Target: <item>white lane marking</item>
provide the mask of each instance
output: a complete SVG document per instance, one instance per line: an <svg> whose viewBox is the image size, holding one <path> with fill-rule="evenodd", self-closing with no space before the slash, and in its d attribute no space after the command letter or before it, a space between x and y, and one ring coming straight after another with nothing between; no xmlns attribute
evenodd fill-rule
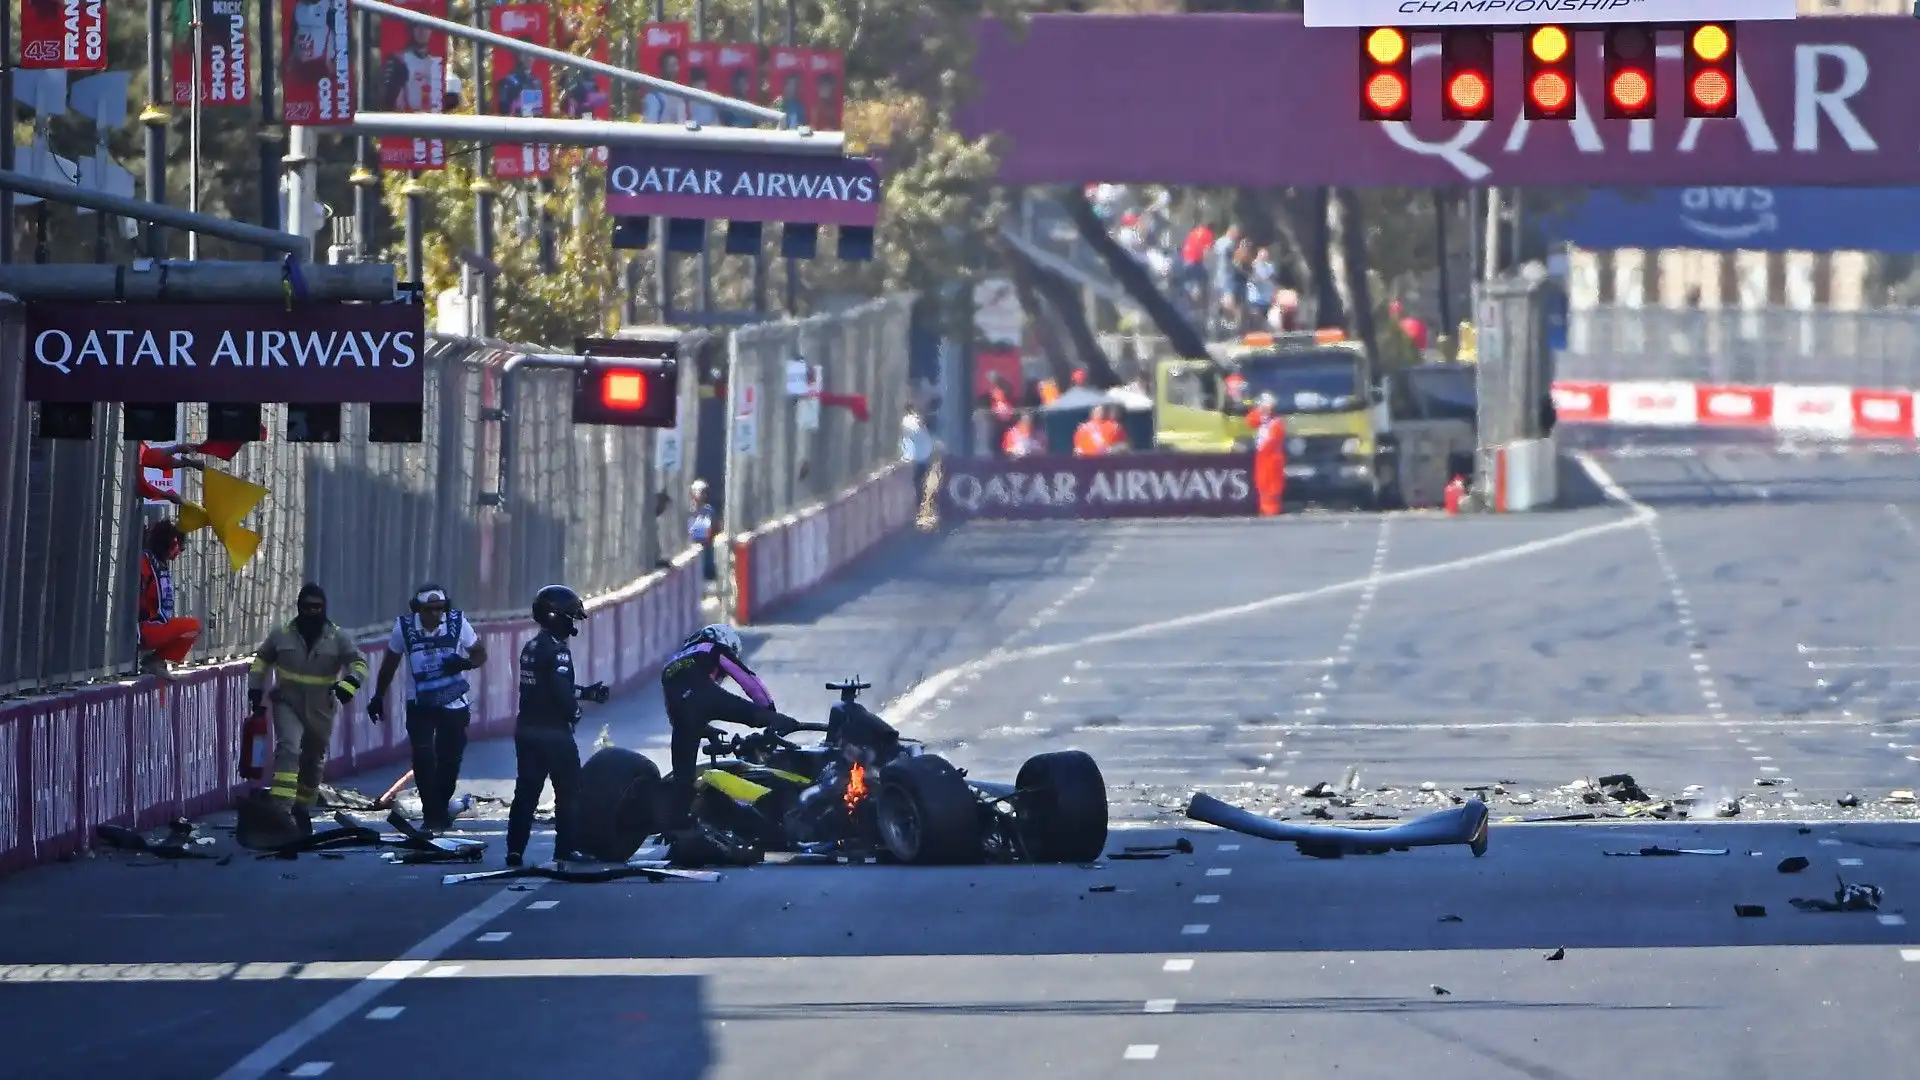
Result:
<svg viewBox="0 0 1920 1080"><path fill-rule="evenodd" d="M1193 902L1198 905L1211 905L1218 904L1221 896L1210 894L1208 895L1199 895L1195 897Z"/></svg>
<svg viewBox="0 0 1920 1080"><path fill-rule="evenodd" d="M1182 927L1181 934L1190 936L1206 934L1210 928L1209 924L1187 924Z"/></svg>
<svg viewBox="0 0 1920 1080"><path fill-rule="evenodd" d="M1236 843L1234 844L1221 844L1217 846L1217 851L1222 852L1231 852L1240 850L1240 845Z"/></svg>
<svg viewBox="0 0 1920 1080"><path fill-rule="evenodd" d="M1900 954L1902 960L1908 962L1920 962L1920 949L1901 949Z"/></svg>
<svg viewBox="0 0 1920 1080"><path fill-rule="evenodd" d="M1817 841L1820 846L1839 846L1841 841L1834 838L1823 838Z"/></svg>
<svg viewBox="0 0 1920 1080"><path fill-rule="evenodd" d="M450 978L455 977L466 970L464 965L439 965L428 970L420 977L427 978Z"/></svg>
<svg viewBox="0 0 1920 1080"><path fill-rule="evenodd" d="M1206 872L1206 877L1221 877L1230 875L1233 871L1229 868L1209 868Z"/></svg>
<svg viewBox="0 0 1920 1080"><path fill-rule="evenodd" d="M1157 1056L1159 1047L1155 1044L1134 1044L1126 1047L1123 1059L1132 1061L1137 1060L1154 1060Z"/></svg>
<svg viewBox="0 0 1920 1080"><path fill-rule="evenodd" d="M1163 671L1188 677L1198 671L1217 669L1224 670L1308 667L1327 667L1337 662L1332 658L1308 659L1229 661L1133 661L1102 663L1098 665L1102 671Z"/></svg>
<svg viewBox="0 0 1920 1080"><path fill-rule="evenodd" d="M1335 652L1334 663L1325 667L1319 678L1309 683L1296 698L1296 715L1309 719L1323 716L1327 710L1327 702L1340 688L1340 672L1351 671L1353 655L1364 623L1378 596L1380 579L1384 569L1390 546L1392 518L1383 518L1380 524L1367 577Z"/></svg>
<svg viewBox="0 0 1920 1080"><path fill-rule="evenodd" d="M1177 999L1152 999L1145 1002L1144 1012L1148 1014L1166 1014L1175 1012L1177 1004Z"/></svg>
<svg viewBox="0 0 1920 1080"><path fill-rule="evenodd" d="M1903 652L1920 652L1920 645L1833 646L1812 646L1801 643L1795 647L1803 654L1828 653Z"/></svg>
<svg viewBox="0 0 1920 1080"><path fill-rule="evenodd" d="M1162 968L1163 972L1176 973L1191 972L1194 966L1194 960L1187 958L1169 959L1164 962Z"/></svg>
<svg viewBox="0 0 1920 1080"><path fill-rule="evenodd" d="M1752 756L1752 760L1756 762L1769 762L1773 760L1772 756L1758 755Z"/></svg>
<svg viewBox="0 0 1920 1080"><path fill-rule="evenodd" d="M1903 915L1889 913L1877 915L1877 919L1880 924L1886 926L1901 926L1907 924Z"/></svg>
<svg viewBox="0 0 1920 1080"><path fill-rule="evenodd" d="M550 910L558 905L559 901L549 900L534 901L527 906L529 910Z"/></svg>
<svg viewBox="0 0 1920 1080"><path fill-rule="evenodd" d="M395 1019L405 1011L403 1006L382 1006L372 1009L365 1017L369 1020L382 1021Z"/></svg>
<svg viewBox="0 0 1920 1080"><path fill-rule="evenodd" d="M1857 867L1863 865L1863 860L1856 858L1841 858L1836 860L1838 865L1844 867Z"/></svg>
<svg viewBox="0 0 1920 1080"><path fill-rule="evenodd" d="M1725 720L1727 713L1704 653L1704 635L1694 617L1689 597L1670 556L1659 528L1657 513L1649 509L1642 523L1655 556L1657 566L1670 594L1674 617L1682 631L1699 690L1707 711L1714 719ZM1620 495L1629 506L1646 508L1616 485ZM1595 463L1592 468L1605 472Z"/></svg>
<svg viewBox="0 0 1920 1080"><path fill-rule="evenodd" d="M347 1019L359 1014L373 999L393 985L416 974L498 916L521 904L523 893L503 889L408 949L404 954L342 992L272 1038L218 1076L217 1080L259 1080L281 1067L288 1058ZM524 882L527 891L545 886L545 878Z"/></svg>
<svg viewBox="0 0 1920 1080"><path fill-rule="evenodd" d="M1654 516L1652 509L1631 499L1590 457L1575 455L1604 491L1617 492L1629 512L1625 517L1474 555L1227 606L1163 620L1151 621L1066 642L1019 648L998 647L983 657L933 673L881 709L883 715L920 713L958 680L1016 662L1042 658L1218 622L1393 584L1455 574L1461 570L1499 564L1639 527Z"/></svg>
<svg viewBox="0 0 1920 1080"><path fill-rule="evenodd" d="M1920 658L1915 659L1889 660L1866 662L1807 662L1808 668L1814 670L1864 669L1908 668L1920 665Z"/></svg>
<svg viewBox="0 0 1920 1080"><path fill-rule="evenodd" d="M1863 728L1872 722L1858 718L1836 717L1806 718L1766 722L1697 716L1674 716L1644 717L1622 716L1618 717L1583 717L1560 720L1542 720L1523 717L1509 720L1441 722L1339 722L1337 731L1414 732L1496 730L1546 728L1607 728L1616 730L1678 728L1726 728L1757 726L1780 730L1820 727L1842 727ZM1153 730L1114 724L1109 729L1120 732ZM1300 756L1298 750L1287 750L1286 757ZM1200 725L1212 731L1223 725ZM1899 721L1906 725L1914 721Z"/></svg>
<svg viewBox="0 0 1920 1080"><path fill-rule="evenodd" d="M483 943L496 943L504 941L510 937L510 932L490 932L478 936L477 941Z"/></svg>
<svg viewBox="0 0 1920 1080"><path fill-rule="evenodd" d="M310 1062L300 1065L287 1074L292 1077L305 1078L319 1077L325 1075L332 1067L333 1062Z"/></svg>

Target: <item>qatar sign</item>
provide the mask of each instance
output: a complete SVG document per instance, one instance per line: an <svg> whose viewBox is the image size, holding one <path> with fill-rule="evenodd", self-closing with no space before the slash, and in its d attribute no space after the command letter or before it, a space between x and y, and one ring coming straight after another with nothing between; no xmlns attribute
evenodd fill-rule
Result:
<svg viewBox="0 0 1920 1080"><path fill-rule="evenodd" d="M1019 461L975 460L948 462L939 492L941 514L955 518L1027 519L1056 518L1089 519L1153 517L1250 516L1257 510L1251 455L1176 454L1153 452L1086 458L1042 458Z"/></svg>
<svg viewBox="0 0 1920 1080"><path fill-rule="evenodd" d="M1910 71L1920 48L1920 19L1864 17L1761 22L1740 27L1737 118L1692 121L1683 115L1680 32L1662 34L1655 77L1659 114L1653 121L1602 118L1604 68L1599 33L1576 34L1578 116L1570 121L1528 121L1521 112L1519 34L1496 37L1497 84L1492 120L1448 123L1440 118L1439 44L1420 41L1415 47L1414 119L1407 123L1362 121L1349 103L1360 59L1348 34L1330 35L1286 16L1033 16L1021 41L994 24L983 26L977 64L981 89L962 119L967 135L1002 137L1000 181L1017 185L1100 182L1243 186L1455 187L1469 185L1634 186L1889 186L1920 183L1920 109L1913 108ZM1273 109L1233 109L1232 136L1194 118L1217 116L1228 102L1285 102ZM1141 79L1138 71L1206 70L1205 80Z"/></svg>
<svg viewBox="0 0 1920 1080"><path fill-rule="evenodd" d="M424 402L425 306L413 303L312 305L288 310L282 305L46 302L25 305L25 398L31 401L71 403L201 401L238 404L263 402L417 404Z"/></svg>
<svg viewBox="0 0 1920 1080"><path fill-rule="evenodd" d="M1306 0L1303 11L1304 23L1308 28L1407 27L1480 27L1553 25L1572 26L1612 24L1669 24L1708 21L1792 20L1796 15L1796 0Z"/></svg>

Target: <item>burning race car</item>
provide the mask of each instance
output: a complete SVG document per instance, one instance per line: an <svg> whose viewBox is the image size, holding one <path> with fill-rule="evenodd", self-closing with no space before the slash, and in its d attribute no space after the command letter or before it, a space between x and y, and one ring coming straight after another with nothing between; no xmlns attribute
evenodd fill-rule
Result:
<svg viewBox="0 0 1920 1080"><path fill-rule="evenodd" d="M683 839L669 857L682 864L753 863L768 851L859 856L873 853L908 865L995 862L1084 862L1099 858L1107 841L1108 805L1104 778L1090 755L1076 749L1038 755L1023 763L1012 784L973 780L941 756L929 753L858 702L859 693L872 687L856 679L825 686L840 693L826 724L800 727L825 736L818 746L803 746L764 731L728 737L710 729L693 808L699 840ZM583 854L611 862L626 862L656 830L666 786L651 759L631 750L610 747L597 752L584 765L580 784L578 837Z"/></svg>

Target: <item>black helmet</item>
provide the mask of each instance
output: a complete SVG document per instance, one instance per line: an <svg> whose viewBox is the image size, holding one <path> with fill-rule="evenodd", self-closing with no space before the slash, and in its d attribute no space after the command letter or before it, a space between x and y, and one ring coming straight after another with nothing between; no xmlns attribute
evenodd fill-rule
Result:
<svg viewBox="0 0 1920 1080"><path fill-rule="evenodd" d="M550 585L543 588L536 594L532 606L532 614L535 622L558 637L565 638L576 634L574 623L585 620L588 616L581 598L574 590L563 585Z"/></svg>

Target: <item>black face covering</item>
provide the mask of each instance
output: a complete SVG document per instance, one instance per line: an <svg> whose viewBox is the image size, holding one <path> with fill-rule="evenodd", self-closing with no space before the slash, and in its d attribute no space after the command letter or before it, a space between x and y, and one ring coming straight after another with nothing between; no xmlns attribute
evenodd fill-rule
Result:
<svg viewBox="0 0 1920 1080"><path fill-rule="evenodd" d="M297 614L293 621L295 628L311 648L327 624L325 592L316 584L307 584L299 593Z"/></svg>

